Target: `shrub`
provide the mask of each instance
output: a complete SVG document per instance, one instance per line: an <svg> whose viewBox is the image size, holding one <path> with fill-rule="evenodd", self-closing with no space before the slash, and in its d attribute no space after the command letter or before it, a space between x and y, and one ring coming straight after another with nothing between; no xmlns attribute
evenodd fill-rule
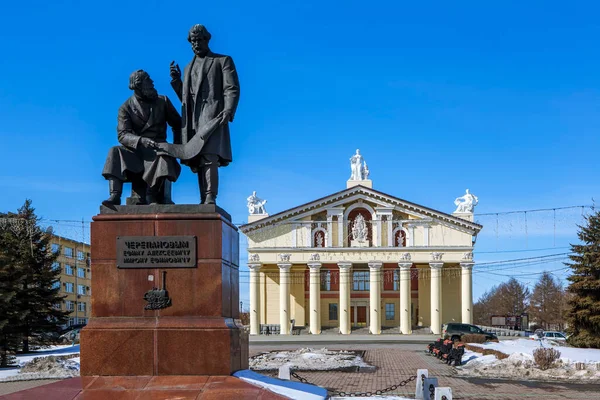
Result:
<svg viewBox="0 0 600 400"><path fill-rule="evenodd" d="M484 343L488 340L486 340L486 336L481 334L466 334L461 337L461 341L465 343Z"/></svg>
<svg viewBox="0 0 600 400"><path fill-rule="evenodd" d="M534 350L533 354L535 362L541 370L546 370L553 367L555 362L559 359L561 354L558 350L551 348L539 348Z"/></svg>
<svg viewBox="0 0 600 400"><path fill-rule="evenodd" d="M465 346L466 349L474 352L481 353L484 355L495 355L498 360L506 359L510 356L497 350L489 349L485 349L481 347L467 344Z"/></svg>

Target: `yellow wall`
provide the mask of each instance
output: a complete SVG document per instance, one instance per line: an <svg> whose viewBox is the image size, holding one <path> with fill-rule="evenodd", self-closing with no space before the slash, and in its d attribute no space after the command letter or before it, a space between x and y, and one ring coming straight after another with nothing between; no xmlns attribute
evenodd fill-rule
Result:
<svg viewBox="0 0 600 400"><path fill-rule="evenodd" d="M418 265L417 267L419 271L418 290L418 308L419 308L417 320L417 326L422 327L430 326L431 322L431 304L430 300L431 292L430 287L431 283L430 278L430 274L428 265Z"/></svg>
<svg viewBox="0 0 600 400"><path fill-rule="evenodd" d="M461 285L460 268L456 265L451 265L443 268L442 283L442 324L450 322L461 322L462 318L461 303Z"/></svg>

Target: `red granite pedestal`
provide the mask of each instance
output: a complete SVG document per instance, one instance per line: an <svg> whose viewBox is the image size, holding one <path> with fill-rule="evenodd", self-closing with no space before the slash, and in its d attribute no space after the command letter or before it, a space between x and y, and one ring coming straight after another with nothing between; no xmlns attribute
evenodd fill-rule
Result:
<svg viewBox="0 0 600 400"><path fill-rule="evenodd" d="M161 206L122 206L113 211L103 208L103 212L93 218L91 229L92 308L90 322L81 332L81 376L134 376L229 375L235 371L248 368L248 338L239 325L239 249L237 228L231 223L226 213L214 206L195 206L197 213L192 206L165 205ZM121 269L117 267L117 237L130 237L134 236L157 237L180 236L195 236L197 243L196 266L191 268L149 268ZM169 307L158 310L145 310L144 294L153 288L162 285L162 271L166 271L166 288L172 303Z"/></svg>

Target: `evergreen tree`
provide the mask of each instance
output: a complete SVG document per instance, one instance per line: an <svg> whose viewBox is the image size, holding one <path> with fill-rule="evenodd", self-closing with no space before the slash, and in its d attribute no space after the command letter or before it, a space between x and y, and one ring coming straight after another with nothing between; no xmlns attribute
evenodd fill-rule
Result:
<svg viewBox="0 0 600 400"><path fill-rule="evenodd" d="M15 303L18 308L20 322L18 327L23 339L23 352L29 352L29 339L33 334L42 338L41 334L58 330L58 326L66 322L69 313L55 308L55 304L59 303L65 298L59 295L60 286L54 286L59 279L60 271L55 270L52 266L58 255L50 250L51 229L44 230L40 227L30 200L26 200L25 204L20 208L16 214L10 213L0 216L9 221L2 233L0 247L5 249L11 262L22 275L22 279L20 283L14 290Z"/></svg>
<svg viewBox="0 0 600 400"><path fill-rule="evenodd" d="M566 264L572 269L572 275L567 278L570 282L568 289L572 296L569 302L568 323L569 343L577 347L594 348L600 348L600 211L586 218L587 225L579 227L578 236L582 244L571 245L573 255L568 256L572 262Z"/></svg>
<svg viewBox="0 0 600 400"><path fill-rule="evenodd" d="M17 268L8 255L5 248L0 248L0 367L5 367L15 362L15 357L11 355L17 352L20 342L20 337L19 328L21 325L23 314L19 312L19 307L17 301L17 288L21 287L23 278L23 273Z"/></svg>
<svg viewBox="0 0 600 400"><path fill-rule="evenodd" d="M563 321L562 310L563 289L561 284L555 280L551 273L544 271L535 286L530 300L529 313L530 319L540 325L546 330L552 325L558 325L561 329Z"/></svg>

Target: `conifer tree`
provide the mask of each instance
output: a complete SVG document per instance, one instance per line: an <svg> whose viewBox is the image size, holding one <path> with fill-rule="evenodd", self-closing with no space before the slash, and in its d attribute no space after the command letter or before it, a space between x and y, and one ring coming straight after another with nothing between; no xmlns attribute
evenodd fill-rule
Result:
<svg viewBox="0 0 600 400"><path fill-rule="evenodd" d="M562 285L548 272L544 271L535 286L530 301L529 315L531 320L541 325L544 329L548 329L552 325L558 325L560 330L563 321L562 316L563 306L562 308L563 292Z"/></svg>
<svg viewBox="0 0 600 400"><path fill-rule="evenodd" d="M19 331L22 320L17 301L17 288L21 287L23 274L15 265L11 260L5 248L0 248L0 367L6 367L13 363L16 358L12 355L18 351L21 336Z"/></svg>
<svg viewBox="0 0 600 400"><path fill-rule="evenodd" d="M572 295L569 301L569 310L567 315L568 331L571 335L568 340L570 344L577 347L594 348L600 348L600 212L585 217L587 224L580 227L578 234L581 244L571 245L572 253L569 257L572 261L566 264L572 269L572 274L567 278L570 282L568 290Z"/></svg>
<svg viewBox="0 0 600 400"><path fill-rule="evenodd" d="M68 313L55 308L55 304L59 303L65 298L59 295L60 287L54 284L59 280L60 270L55 270L52 266L58 255L50 250L51 229L44 230L39 226L38 219L29 199L16 213L0 214L0 217L7 221L0 237L0 247L6 250L8 259L13 266L21 275L21 282L15 288L14 301L19 313L19 324L13 328L21 333L23 340L23 352L29 352L29 338L33 335L37 336L44 333L57 331L58 325L65 324Z"/></svg>

